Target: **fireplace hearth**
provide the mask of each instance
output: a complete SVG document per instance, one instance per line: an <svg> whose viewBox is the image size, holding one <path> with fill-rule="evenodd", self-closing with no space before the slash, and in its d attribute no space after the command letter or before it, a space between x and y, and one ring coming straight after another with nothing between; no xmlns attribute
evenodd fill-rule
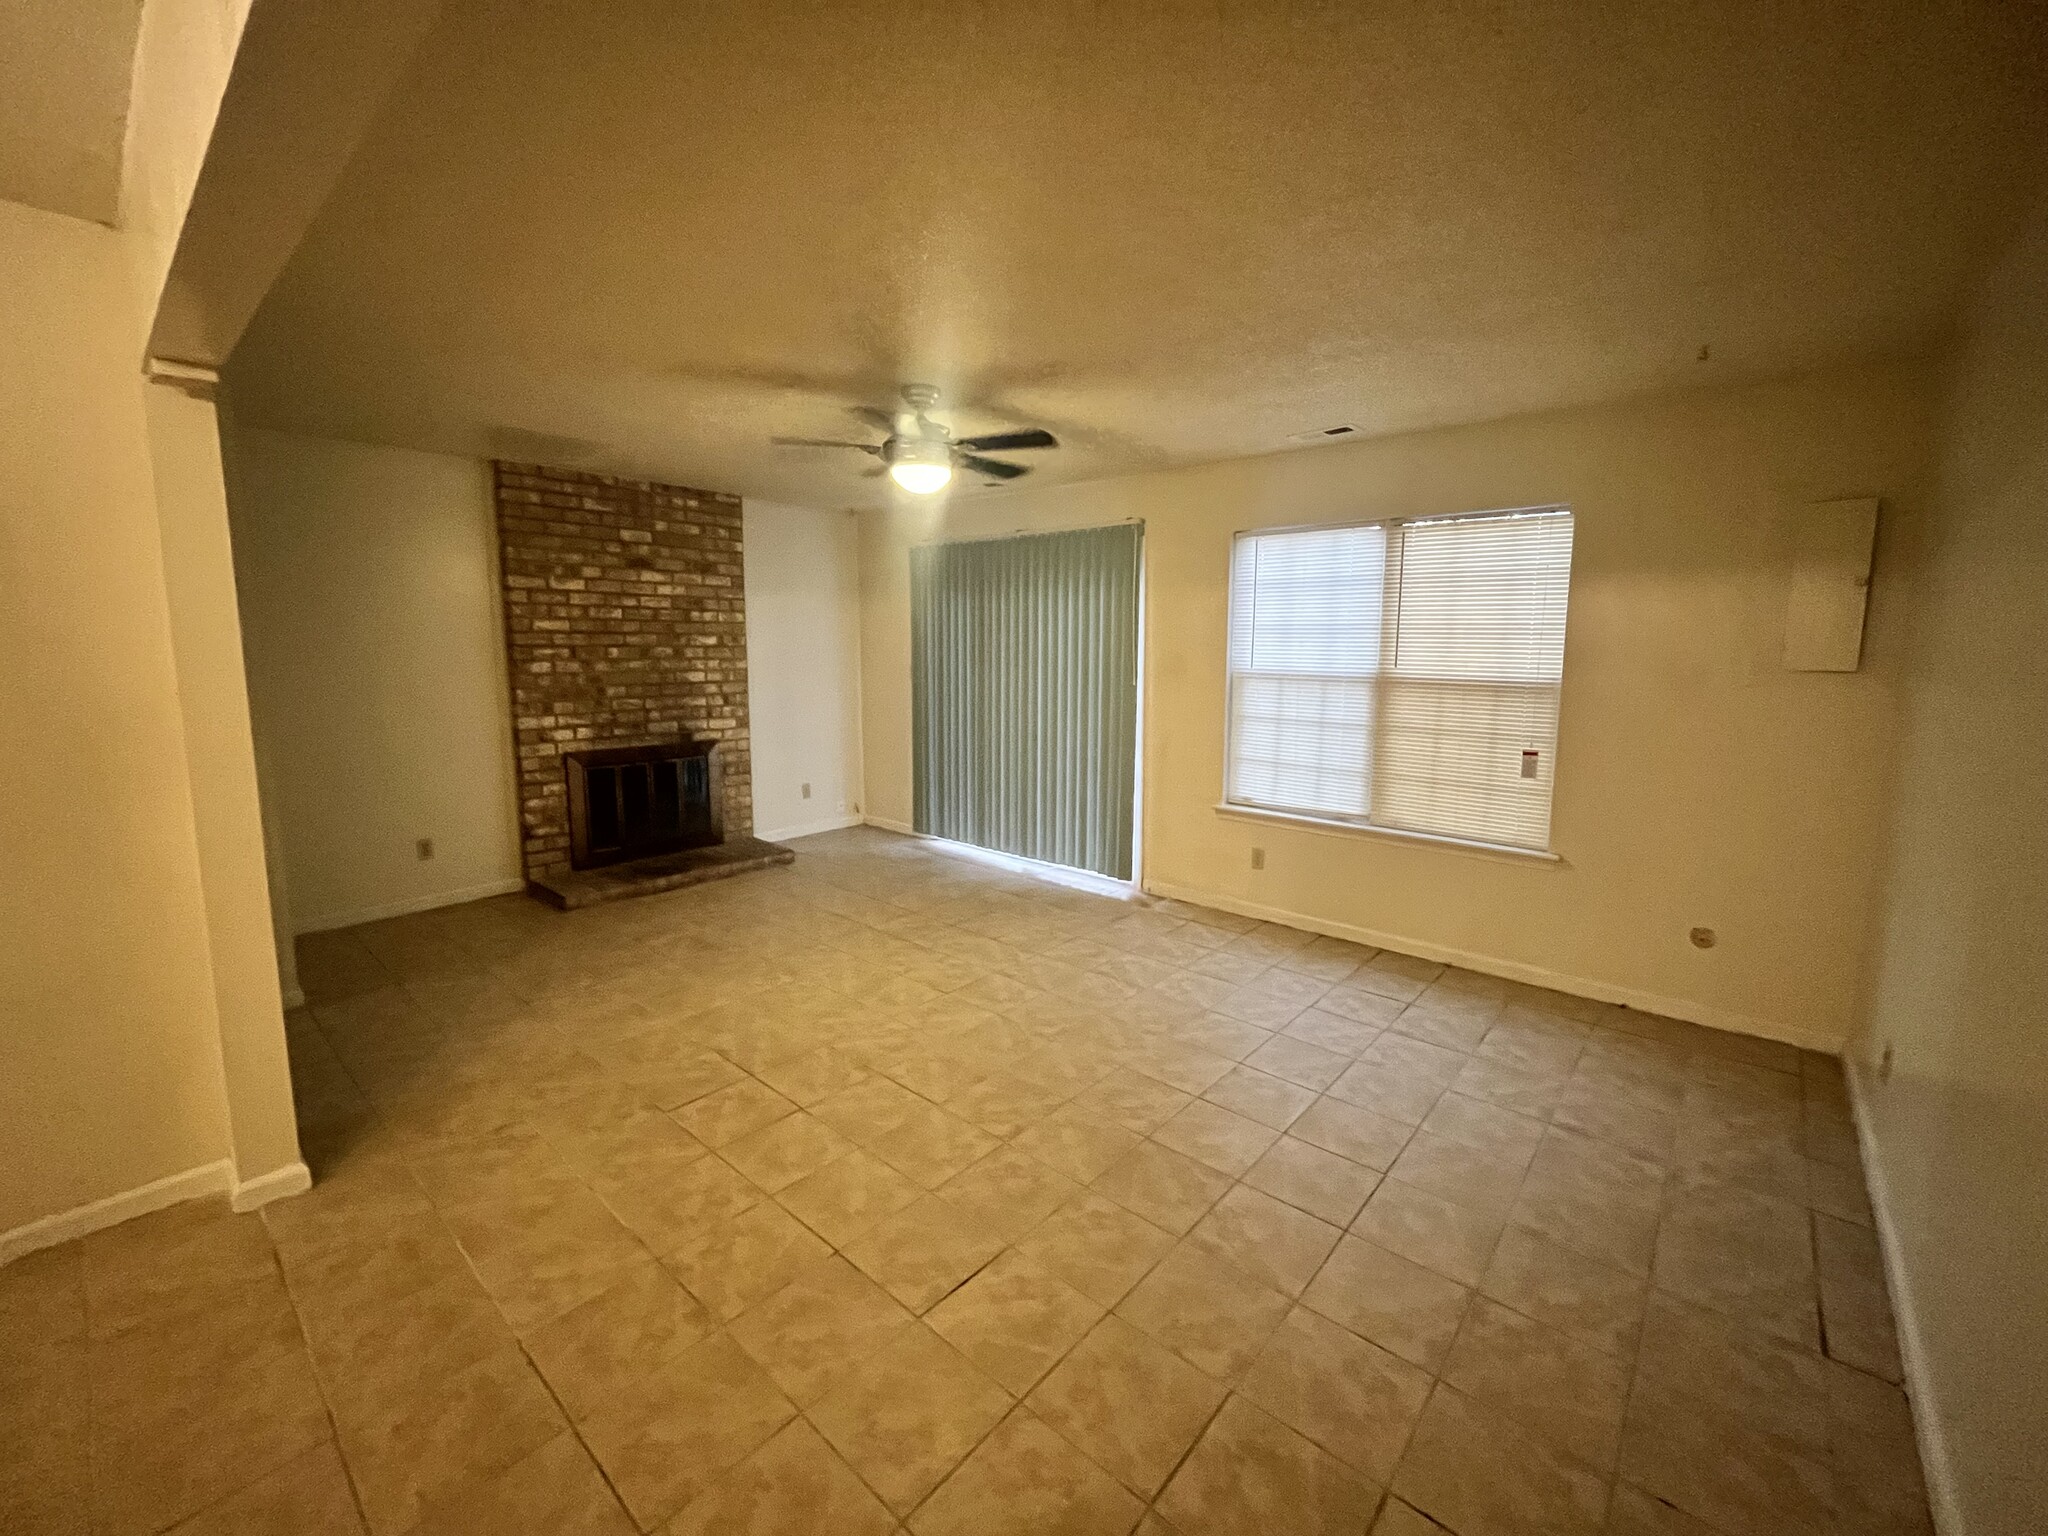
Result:
<svg viewBox="0 0 2048 1536"><path fill-rule="evenodd" d="M745 834L727 838L723 823L722 754L718 743L687 739L677 742L561 753L569 808L571 869L534 877L529 888L553 905L571 910L633 896L652 894L792 861L792 850Z"/></svg>

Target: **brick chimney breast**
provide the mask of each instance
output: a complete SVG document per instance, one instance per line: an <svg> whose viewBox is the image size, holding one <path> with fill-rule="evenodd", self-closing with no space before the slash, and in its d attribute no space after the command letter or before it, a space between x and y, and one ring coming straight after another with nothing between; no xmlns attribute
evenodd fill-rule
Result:
<svg viewBox="0 0 2048 1536"><path fill-rule="evenodd" d="M563 752L670 742L686 737L719 742L723 784L723 827L727 839L750 837L753 830L740 498L713 492L500 460L494 478L524 869L529 881L568 873L571 839Z"/></svg>

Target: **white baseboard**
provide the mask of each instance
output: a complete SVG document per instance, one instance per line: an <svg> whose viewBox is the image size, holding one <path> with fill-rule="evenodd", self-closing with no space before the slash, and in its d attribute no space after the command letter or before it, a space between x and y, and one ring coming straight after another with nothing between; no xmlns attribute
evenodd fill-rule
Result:
<svg viewBox="0 0 2048 1536"><path fill-rule="evenodd" d="M523 891L527 883L523 876L513 876L379 905L299 919L297 932L301 934L337 929Z"/></svg>
<svg viewBox="0 0 2048 1536"><path fill-rule="evenodd" d="M1686 999L1667 996L1411 938L1333 921L1170 882L1150 880L1144 886L1149 893L1422 958L1599 1001L1620 1004L1717 1029L1765 1038L1829 1054L1839 1054L1843 1043L1839 1037L1804 1030L1782 1022L1733 1013Z"/></svg>
<svg viewBox="0 0 2048 1536"><path fill-rule="evenodd" d="M135 1188L24 1224L0 1234L0 1265L33 1251L56 1245L187 1200L232 1192L236 1181L232 1161L221 1159Z"/></svg>
<svg viewBox="0 0 2048 1536"><path fill-rule="evenodd" d="M313 1185L309 1168L300 1160L245 1181L239 1179L231 1159L221 1159L0 1233L0 1265L34 1251L53 1246L189 1200L227 1194L234 1212L250 1212L272 1201L305 1192Z"/></svg>
<svg viewBox="0 0 2048 1536"><path fill-rule="evenodd" d="M1844 1064L1857 1136L1896 1328L1906 1390L1910 1403L1933 1523L1938 1536L1963 1536L1964 1526L1956 1483L1921 1327L1919 1306L1894 1216L1888 1172L1874 1133L1869 1108L1870 1087L1862 1063L1845 1051Z"/></svg>
<svg viewBox="0 0 2048 1536"><path fill-rule="evenodd" d="M765 841L778 842L862 825L864 818L857 814L842 814L810 822L767 831L756 831L755 836Z"/></svg>
<svg viewBox="0 0 2048 1536"><path fill-rule="evenodd" d="M237 1213L253 1211L275 1200L303 1193L312 1187L312 1178L308 1166L302 1161L295 1161L249 1180L237 1180L231 1194L231 1207Z"/></svg>
<svg viewBox="0 0 2048 1536"><path fill-rule="evenodd" d="M909 824L873 815L862 817L864 824L904 835L915 836L919 835L914 827Z"/></svg>

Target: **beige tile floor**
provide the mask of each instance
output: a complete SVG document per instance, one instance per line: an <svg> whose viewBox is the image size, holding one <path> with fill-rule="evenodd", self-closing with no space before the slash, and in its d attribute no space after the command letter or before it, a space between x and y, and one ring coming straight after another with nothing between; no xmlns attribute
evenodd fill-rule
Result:
<svg viewBox="0 0 2048 1536"><path fill-rule="evenodd" d="M289 1021L312 1193L248 1217L193 1203L0 1269L0 1528L12 1533L771 1533L1376 1533L1845 1536L1930 1530L1871 1220L1837 1066L1825 1058L1171 903L1116 903L862 830L807 840L793 869L565 917L513 897L306 939L300 964L311 1007Z"/></svg>

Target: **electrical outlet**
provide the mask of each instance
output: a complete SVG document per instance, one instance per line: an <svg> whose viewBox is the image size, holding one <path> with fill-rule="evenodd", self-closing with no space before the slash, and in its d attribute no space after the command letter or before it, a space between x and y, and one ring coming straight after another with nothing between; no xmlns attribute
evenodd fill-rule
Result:
<svg viewBox="0 0 2048 1536"><path fill-rule="evenodd" d="M419 838L416 843L416 858L421 861L429 861L435 857L435 847L433 838Z"/></svg>
<svg viewBox="0 0 2048 1536"><path fill-rule="evenodd" d="M1253 847L1250 852L1250 867L1256 871L1265 869L1265 849L1258 847Z"/></svg>
<svg viewBox="0 0 2048 1536"><path fill-rule="evenodd" d="M801 798L808 800L811 796L812 792L810 783L806 782L801 785Z"/></svg>

